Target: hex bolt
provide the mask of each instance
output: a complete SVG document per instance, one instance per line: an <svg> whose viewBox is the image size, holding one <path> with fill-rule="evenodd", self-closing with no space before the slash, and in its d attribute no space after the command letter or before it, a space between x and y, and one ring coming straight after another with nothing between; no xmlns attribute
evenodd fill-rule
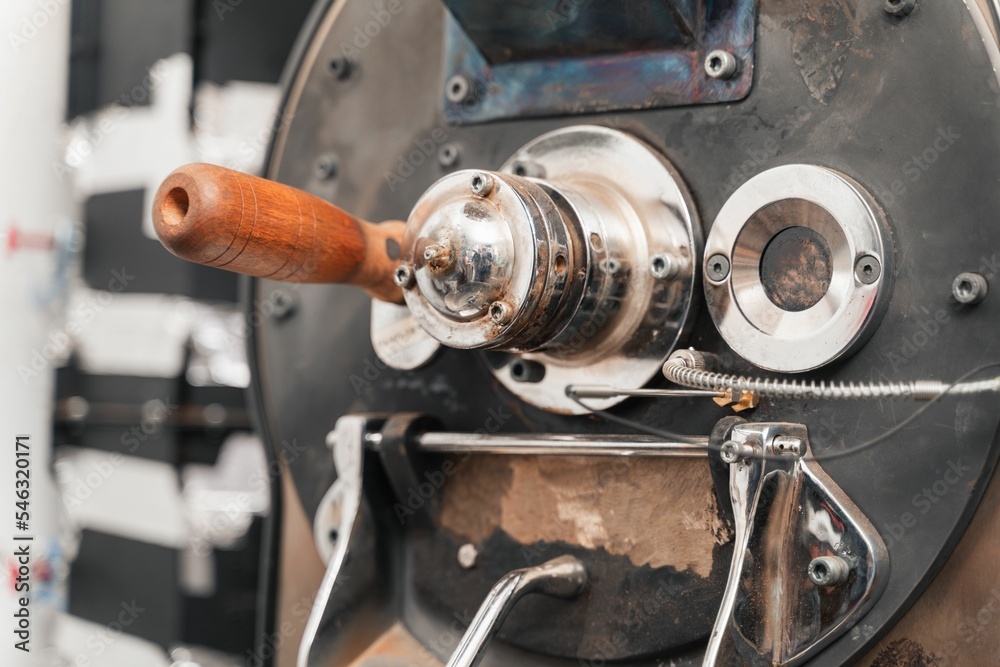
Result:
<svg viewBox="0 0 1000 667"><path fill-rule="evenodd" d="M650 270L653 277L659 280L664 280L676 278L680 273L682 266L682 261L672 255L664 253L660 253L652 256L650 260Z"/></svg>
<svg viewBox="0 0 1000 667"><path fill-rule="evenodd" d="M846 560L838 556L815 557L808 566L808 575L813 584L819 587L827 587L836 586L845 582L850 574L851 566Z"/></svg>
<svg viewBox="0 0 1000 667"><path fill-rule="evenodd" d="M918 0L885 0L883 7L885 11L891 15L901 18L907 16L915 9Z"/></svg>
<svg viewBox="0 0 1000 667"><path fill-rule="evenodd" d="M517 359L510 364L510 375L513 380L520 383L536 383L541 382L545 375L545 366L538 362L526 359Z"/></svg>
<svg viewBox="0 0 1000 667"><path fill-rule="evenodd" d="M506 325L513 319L514 311L513 307L509 303L502 301L496 301L491 304L489 310L489 316L491 321L498 325Z"/></svg>
<svg viewBox="0 0 1000 667"><path fill-rule="evenodd" d="M732 78L737 72L739 68L739 62L734 54L728 51L719 49L712 51L707 55L704 66L706 74L712 78L722 80L727 80Z"/></svg>
<svg viewBox="0 0 1000 667"><path fill-rule="evenodd" d="M714 282L720 282L724 280L729 276L731 267L728 258L721 254L716 254L709 258L706 264L706 272L708 279Z"/></svg>
<svg viewBox="0 0 1000 667"><path fill-rule="evenodd" d="M723 461L728 464L734 464L739 460L740 456L741 448L740 444L733 441L727 441L721 446L720 455Z"/></svg>
<svg viewBox="0 0 1000 667"><path fill-rule="evenodd" d="M465 102L471 99L473 95L473 89L471 83L464 75L457 74L448 79L446 86L446 96L449 101L455 103L460 103Z"/></svg>
<svg viewBox="0 0 1000 667"><path fill-rule="evenodd" d="M855 267L855 274L858 281L863 284L870 285L878 281L882 271L880 262L877 258L871 255L864 255L857 260Z"/></svg>
<svg viewBox="0 0 1000 667"><path fill-rule="evenodd" d="M473 194L480 197L488 197L492 192L495 185L493 177L486 173L478 172L472 176L470 183L470 189Z"/></svg>
<svg viewBox="0 0 1000 667"><path fill-rule="evenodd" d="M459 160L460 154L460 150L457 144L451 143L447 143L440 148L438 154L438 160L440 165L446 168L454 166Z"/></svg>
<svg viewBox="0 0 1000 667"><path fill-rule="evenodd" d="M745 459L749 458L755 455L756 451L752 445L747 443L740 443L730 440L723 443L720 449L720 456L723 461L728 464L733 464Z"/></svg>
<svg viewBox="0 0 1000 667"><path fill-rule="evenodd" d="M472 569L477 565L479 553L474 544L470 543L466 543L459 548L457 558L460 567L467 570Z"/></svg>
<svg viewBox="0 0 1000 667"><path fill-rule="evenodd" d="M986 278L980 274L976 273L967 272L959 275L954 279L952 286L952 296L960 303L966 305L976 305L984 301L988 294L989 290L989 284Z"/></svg>
<svg viewBox="0 0 1000 667"><path fill-rule="evenodd" d="M413 286L414 280L414 273L412 267L406 264L401 264L394 272L394 281L400 288L407 289Z"/></svg>
<svg viewBox="0 0 1000 667"><path fill-rule="evenodd" d="M321 180L332 180L338 177L340 168L339 157L334 153L327 153L320 156L316 161L314 171L317 178Z"/></svg>
<svg viewBox="0 0 1000 667"><path fill-rule="evenodd" d="M336 80L346 80L352 75L354 68L353 63L345 56L340 56L331 59L328 65L328 71Z"/></svg>

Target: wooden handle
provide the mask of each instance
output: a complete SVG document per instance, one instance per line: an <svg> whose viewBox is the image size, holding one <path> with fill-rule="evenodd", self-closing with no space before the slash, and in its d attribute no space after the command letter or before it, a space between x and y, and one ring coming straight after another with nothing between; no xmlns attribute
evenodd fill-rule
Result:
<svg viewBox="0 0 1000 667"><path fill-rule="evenodd" d="M208 164L190 164L176 170L167 177L157 191L153 208L154 227L163 245L172 253L189 261L271 280L301 283L345 283L363 287L374 297L394 303L403 303L401 289L392 281L405 225L402 221L374 224L364 221L317 197L292 187L243 173Z"/></svg>

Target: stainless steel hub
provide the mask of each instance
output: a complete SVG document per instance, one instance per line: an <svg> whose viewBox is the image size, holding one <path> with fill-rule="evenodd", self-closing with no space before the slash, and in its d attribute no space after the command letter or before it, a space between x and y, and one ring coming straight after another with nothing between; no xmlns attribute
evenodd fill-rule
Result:
<svg viewBox="0 0 1000 667"><path fill-rule="evenodd" d="M485 349L510 353L490 356L491 369L502 383L525 400L544 409L579 414L585 410L565 394L567 384L609 383L628 389L641 387L652 378L674 347L687 319L695 283L694 257L699 256L699 224L689 194L672 166L647 145L625 133L605 128L584 126L564 129L543 136L521 149L498 172L460 171L440 180L419 200L410 216L402 250L402 267L415 277L403 285L407 306L424 330L446 346L464 349ZM608 407L621 398L596 400L593 407ZM523 373L524 365L530 363L533 373Z"/></svg>
<svg viewBox="0 0 1000 667"><path fill-rule="evenodd" d="M878 205L861 186L848 177L830 169L809 165L787 165L761 173L739 188L722 208L706 243L704 268L707 303L716 325L730 347L748 361L764 369L783 372L801 372L818 368L858 348L871 334L884 313L891 290L893 252L888 228Z"/></svg>

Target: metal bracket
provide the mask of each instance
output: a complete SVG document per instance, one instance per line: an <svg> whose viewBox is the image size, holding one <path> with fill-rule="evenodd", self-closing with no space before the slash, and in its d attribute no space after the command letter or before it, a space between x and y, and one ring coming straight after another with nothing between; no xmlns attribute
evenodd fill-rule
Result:
<svg viewBox="0 0 1000 667"><path fill-rule="evenodd" d="M369 617L378 606L365 603L383 596L377 574L373 520L363 493L365 448L366 436L382 427L384 418L361 415L348 415L339 419L327 438L327 443L332 450L338 478L322 500L313 527L319 550L328 565L313 603L300 644L296 667L309 667L321 626L336 615L338 625L345 631L336 633L348 643L358 640L361 633L370 634L373 642L380 629L378 620ZM324 659L330 659L329 664L341 664L332 658L344 652L349 654L351 647L332 643L324 648Z"/></svg>
<svg viewBox="0 0 1000 667"><path fill-rule="evenodd" d="M391 368L398 370L414 370L424 367L435 357L441 348L441 344L424 331L410 313L407 307L372 299L370 328L372 345L378 359Z"/></svg>
<svg viewBox="0 0 1000 667"><path fill-rule="evenodd" d="M722 459L730 465L730 490L735 516L735 551L724 598L705 654L704 665L792 666L800 664L848 630L870 609L885 587L889 571L889 556L881 537L859 509L809 455L808 433L804 425L780 423L762 424L743 423L733 428L730 440L723 445Z"/></svg>

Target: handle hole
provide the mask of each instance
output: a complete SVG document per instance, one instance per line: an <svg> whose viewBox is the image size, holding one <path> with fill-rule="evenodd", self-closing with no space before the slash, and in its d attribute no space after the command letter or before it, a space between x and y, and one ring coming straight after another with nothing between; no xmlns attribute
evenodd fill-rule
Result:
<svg viewBox="0 0 1000 667"><path fill-rule="evenodd" d="M187 192L183 188L175 187L166 194L161 206L161 212L163 221L169 225L178 225L182 224L188 212L189 206L189 197Z"/></svg>

